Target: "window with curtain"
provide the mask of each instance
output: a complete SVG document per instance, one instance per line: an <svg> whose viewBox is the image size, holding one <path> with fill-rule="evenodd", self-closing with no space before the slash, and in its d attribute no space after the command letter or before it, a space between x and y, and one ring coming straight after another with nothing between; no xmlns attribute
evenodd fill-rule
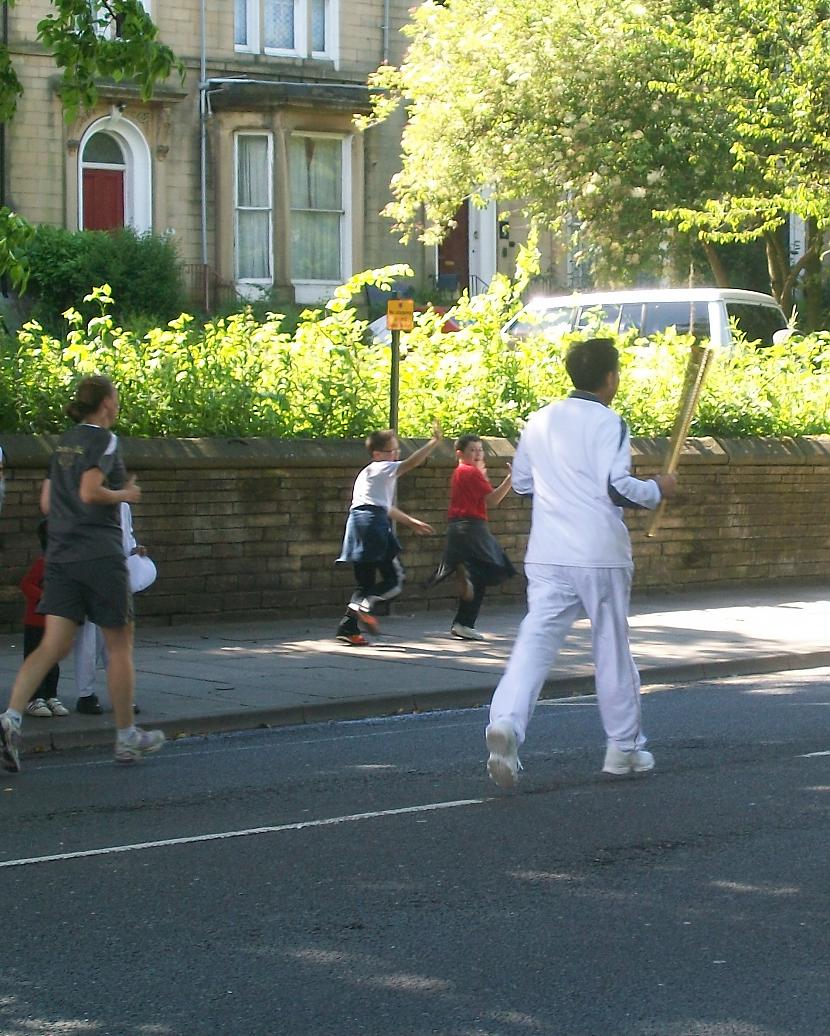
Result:
<svg viewBox="0 0 830 1036"><path fill-rule="evenodd" d="M338 0L235 0L234 44L237 49L253 52L334 58L337 47Z"/></svg>
<svg viewBox="0 0 830 1036"><path fill-rule="evenodd" d="M236 138L236 228L235 240L236 260L236 276L238 280L268 282L272 281L272 155L270 134L239 134Z"/></svg>
<svg viewBox="0 0 830 1036"><path fill-rule="evenodd" d="M294 280L338 281L342 280L342 240L344 216L343 153L343 138L312 135L296 135L291 138L289 148L292 273Z"/></svg>

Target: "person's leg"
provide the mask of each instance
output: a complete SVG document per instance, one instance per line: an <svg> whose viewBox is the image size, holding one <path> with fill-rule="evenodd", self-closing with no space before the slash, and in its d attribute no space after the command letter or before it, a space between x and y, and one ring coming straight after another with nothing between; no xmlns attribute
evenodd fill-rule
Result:
<svg viewBox="0 0 830 1036"><path fill-rule="evenodd" d="M366 603L371 610L379 601L389 601L400 595L405 581L405 571L400 559L396 556L386 558L376 565L379 578L370 588L365 596Z"/></svg>
<svg viewBox="0 0 830 1036"><path fill-rule="evenodd" d="M87 619L76 634L74 646L74 665L75 683L78 697L88 697L95 693L96 660L98 627Z"/></svg>
<svg viewBox="0 0 830 1036"><path fill-rule="evenodd" d="M359 636L360 632L357 616L361 605L375 580L376 565L372 562L354 562L353 566L356 586L346 610L337 628L337 637Z"/></svg>
<svg viewBox="0 0 830 1036"><path fill-rule="evenodd" d="M107 683L114 714L115 725L118 731L133 727L134 666L133 655L133 624L131 622L122 627L101 629L106 648L108 661L107 670Z"/></svg>
<svg viewBox="0 0 830 1036"><path fill-rule="evenodd" d="M68 654L73 642L77 625L74 621L60 616L47 615L43 637L38 647L26 657L17 674L9 700L9 708L17 713L22 713L34 692L38 690L42 682L51 669Z"/></svg>
<svg viewBox="0 0 830 1036"><path fill-rule="evenodd" d="M592 638L596 677L597 697L601 720L609 745L625 752L640 750L646 743L641 724L640 678L630 650L628 616L632 570L623 568L585 569L580 571L580 595L592 625Z"/></svg>
<svg viewBox="0 0 830 1036"><path fill-rule="evenodd" d="M470 574L470 580L473 590L472 599L459 598L457 609L452 625L459 625L470 629L474 629L486 592L486 583L479 579L475 570L471 567Z"/></svg>
<svg viewBox="0 0 830 1036"><path fill-rule="evenodd" d="M529 564L525 566L528 583L528 611L521 625L506 668L492 699L489 716L491 724L504 721L513 726L518 746L522 743L544 681L560 650L566 636L574 622L584 614L579 598L567 578L567 570L560 566Z"/></svg>

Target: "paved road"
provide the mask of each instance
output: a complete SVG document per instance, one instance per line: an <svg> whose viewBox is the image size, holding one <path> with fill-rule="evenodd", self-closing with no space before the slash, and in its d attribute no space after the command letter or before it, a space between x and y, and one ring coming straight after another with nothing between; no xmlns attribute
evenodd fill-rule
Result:
<svg viewBox="0 0 830 1036"><path fill-rule="evenodd" d="M0 779L0 882L4 903L0 978L0 1032L5 1036L76 1033L97 1036L266 1036L275 1035L599 1036L826 1036L830 1017L828 908L830 904L830 670L742 678L653 690L644 705L659 770L642 778L614 779L598 774L602 750L595 704L585 699L540 705L523 756L526 769L519 794L502 794L484 780L481 710L226 735L180 741L139 769L118 770L105 750L67 752L32 761L22 775Z"/></svg>

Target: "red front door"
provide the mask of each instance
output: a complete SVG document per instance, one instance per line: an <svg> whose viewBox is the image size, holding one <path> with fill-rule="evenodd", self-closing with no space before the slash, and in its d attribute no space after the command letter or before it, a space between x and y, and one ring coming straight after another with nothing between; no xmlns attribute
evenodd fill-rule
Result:
<svg viewBox="0 0 830 1036"><path fill-rule="evenodd" d="M439 282L451 288L450 281L454 275L458 278L455 290L460 292L468 287L469 273L469 218L468 203L465 201L454 215L456 225L438 246L438 272Z"/></svg>
<svg viewBox="0 0 830 1036"><path fill-rule="evenodd" d="M124 227L124 171L115 169L84 169L83 174L83 220L84 230L110 230Z"/></svg>

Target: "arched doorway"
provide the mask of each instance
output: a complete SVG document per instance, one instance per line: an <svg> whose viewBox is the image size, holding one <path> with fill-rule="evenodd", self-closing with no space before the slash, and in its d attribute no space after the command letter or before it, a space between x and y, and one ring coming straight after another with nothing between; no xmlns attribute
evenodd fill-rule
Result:
<svg viewBox="0 0 830 1036"><path fill-rule="evenodd" d="M106 132L97 132L88 139L82 154L82 194L83 230L111 230L123 227L125 219L125 181L126 163L122 147L114 136Z"/></svg>
<svg viewBox="0 0 830 1036"><path fill-rule="evenodd" d="M97 120L87 130L80 143L78 159L78 212L80 229L107 230L128 226L142 234L152 229L152 196L150 151L144 136L137 127L114 108L111 116Z"/></svg>

